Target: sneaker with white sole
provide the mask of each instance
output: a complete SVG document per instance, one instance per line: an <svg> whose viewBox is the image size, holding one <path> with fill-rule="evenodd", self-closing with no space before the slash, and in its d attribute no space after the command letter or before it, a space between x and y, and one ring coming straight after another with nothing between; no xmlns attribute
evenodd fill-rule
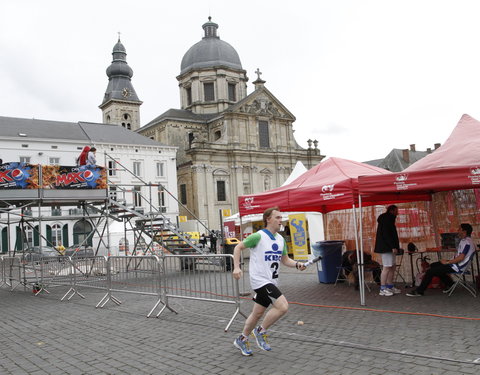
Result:
<svg viewBox="0 0 480 375"><path fill-rule="evenodd" d="M394 294L401 294L401 290L395 287L390 288L387 290L389 290Z"/></svg>
<svg viewBox="0 0 480 375"><path fill-rule="evenodd" d="M271 348L268 343L267 340L268 335L267 335L266 331L262 332L260 332L260 327L256 327L252 332L256 340L257 346L261 349L266 351L270 351L272 349Z"/></svg>
<svg viewBox="0 0 480 375"><path fill-rule="evenodd" d="M235 347L236 347L241 350L242 355L246 356L250 356L252 355L252 351L250 350L250 346L249 342L247 338L243 339L242 340L242 336L240 336L236 338L233 343Z"/></svg>
<svg viewBox="0 0 480 375"><path fill-rule="evenodd" d="M381 289L379 293L380 296L393 296L394 294L393 292L388 289Z"/></svg>
<svg viewBox="0 0 480 375"><path fill-rule="evenodd" d="M412 291L407 293L406 296L413 297L419 297L423 296L423 293L421 293L415 290Z"/></svg>

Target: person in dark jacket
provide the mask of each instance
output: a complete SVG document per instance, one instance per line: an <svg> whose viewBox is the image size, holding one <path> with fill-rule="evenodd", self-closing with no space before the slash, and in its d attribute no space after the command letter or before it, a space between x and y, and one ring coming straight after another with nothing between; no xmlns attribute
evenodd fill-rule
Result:
<svg viewBox="0 0 480 375"><path fill-rule="evenodd" d="M396 263L395 260L397 252L399 248L399 240L397 230L395 225L395 221L398 214L398 207L394 205L390 205L385 213L381 214L377 219L378 226L377 227L376 239L374 252L381 254L383 267L381 275L381 283L380 296L393 296L402 292L398 289L393 286L393 279L395 272Z"/></svg>

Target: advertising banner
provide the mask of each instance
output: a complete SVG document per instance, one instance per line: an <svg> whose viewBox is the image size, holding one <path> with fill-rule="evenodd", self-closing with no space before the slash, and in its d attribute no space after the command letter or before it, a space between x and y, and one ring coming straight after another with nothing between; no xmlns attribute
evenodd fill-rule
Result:
<svg viewBox="0 0 480 375"><path fill-rule="evenodd" d="M307 243L307 233L306 218L305 214L290 214L289 217L291 240L294 260L308 260L309 255Z"/></svg>
<svg viewBox="0 0 480 375"><path fill-rule="evenodd" d="M105 168L97 166L83 166L79 167L73 166L65 166L47 165L42 167L42 180L44 189L107 189L106 172Z"/></svg>
<svg viewBox="0 0 480 375"><path fill-rule="evenodd" d="M6 163L0 164L0 189L38 189L39 185L38 166L30 164L17 162Z"/></svg>

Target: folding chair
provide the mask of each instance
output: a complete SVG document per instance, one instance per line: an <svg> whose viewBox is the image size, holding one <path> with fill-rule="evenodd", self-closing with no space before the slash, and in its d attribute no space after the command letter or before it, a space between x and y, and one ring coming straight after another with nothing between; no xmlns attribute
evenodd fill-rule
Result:
<svg viewBox="0 0 480 375"><path fill-rule="evenodd" d="M470 269L472 265L472 261L475 251L470 257L469 261L461 271L450 274L454 280L454 284L451 287L448 293L450 297L458 285L460 285L466 289L474 297L476 297L477 293L475 288L468 284L468 281L466 280L466 276L471 274Z"/></svg>
<svg viewBox="0 0 480 375"><path fill-rule="evenodd" d="M338 271L336 279L334 286L336 286L339 281L341 282L344 281L348 282L348 285L350 285L350 281L348 277L347 275L346 277L344 270L345 272L346 268L347 267L339 266L337 267ZM351 272L352 271L348 270L349 271Z"/></svg>

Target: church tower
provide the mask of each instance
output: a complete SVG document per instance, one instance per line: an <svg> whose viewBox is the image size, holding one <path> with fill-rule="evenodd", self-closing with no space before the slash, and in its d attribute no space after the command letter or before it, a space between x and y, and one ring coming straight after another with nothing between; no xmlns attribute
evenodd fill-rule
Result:
<svg viewBox="0 0 480 375"><path fill-rule="evenodd" d="M103 118L103 123L119 125L133 131L140 127L140 105L143 103L138 98L131 82L133 71L127 63L126 58L126 50L119 38L113 49L113 61L106 71L109 81L102 104L98 107L102 110Z"/></svg>
<svg viewBox="0 0 480 375"><path fill-rule="evenodd" d="M218 35L218 24L211 21L210 16L208 22L202 25L204 36L201 41L192 46L185 54L181 62L181 71L177 79L179 81L181 108L197 114L206 114L219 113L225 110L231 105L241 100L247 96L246 84L248 80L246 72L242 67L238 53L229 43L222 41Z"/></svg>

